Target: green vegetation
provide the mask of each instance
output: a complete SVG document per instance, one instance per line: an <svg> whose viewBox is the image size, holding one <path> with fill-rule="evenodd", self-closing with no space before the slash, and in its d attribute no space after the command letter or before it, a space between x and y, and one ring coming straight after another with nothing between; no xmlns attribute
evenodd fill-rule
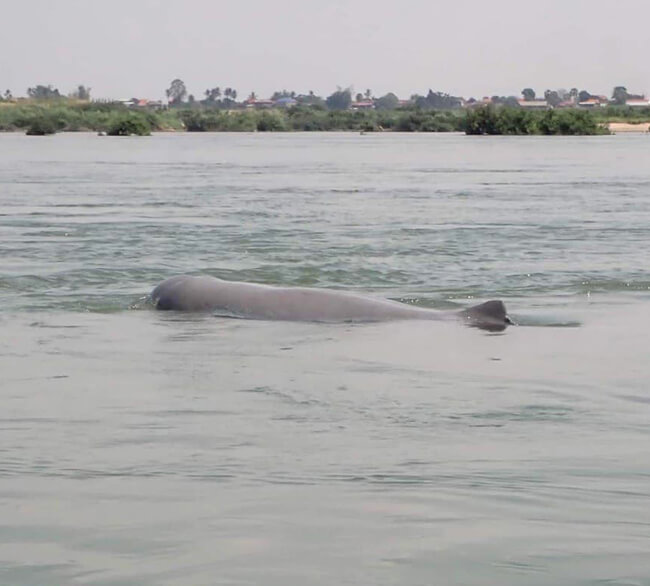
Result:
<svg viewBox="0 0 650 586"><path fill-rule="evenodd" d="M27 135L36 136L42 136L54 134L56 133L58 129L55 120L45 117L39 117L32 120L27 128L26 133Z"/></svg>
<svg viewBox="0 0 650 586"><path fill-rule="evenodd" d="M591 111L596 119L600 122L625 122L634 124L650 122L650 106L646 107L638 107L634 108L627 106L607 106L595 108Z"/></svg>
<svg viewBox="0 0 650 586"><path fill-rule="evenodd" d="M172 81L169 88L166 91L166 95L169 101L172 106L181 104L187 95L187 90L185 85L183 81L177 78Z"/></svg>
<svg viewBox="0 0 650 586"><path fill-rule="evenodd" d="M424 109L449 109L460 108L462 105L461 99L442 92L434 92L430 89L427 96L413 96L413 100L417 108Z"/></svg>
<svg viewBox="0 0 650 586"><path fill-rule="evenodd" d="M37 100L47 100L58 99L62 97L58 89L54 88L50 85L46 86L42 85L38 85L32 88L28 88L27 95L31 98Z"/></svg>
<svg viewBox="0 0 650 586"><path fill-rule="evenodd" d="M396 96L389 94L376 100L376 109L330 109L315 100L312 105L303 103L287 108L224 108L215 88L207 93L217 102L213 107L198 103L162 109L130 108L118 103L89 102L71 98L47 98L40 100L0 101L0 131L22 130L34 135L43 135L61 131L96 131L118 136L131 135L149 135L152 131L183 130L193 132L216 131L244 132L317 131L337 131L464 132L468 134L545 135L586 135L607 133L606 124L613 121L636 123L650 122L650 108L635 108L611 105L592 109L562 108L537 111L526 110L505 100L495 105L445 109L420 108L416 106L396 107ZM452 99L432 92L428 102ZM347 101L349 91L341 90L343 100ZM233 90L228 89L229 99L233 100ZM90 91L80 87L79 93Z"/></svg>
<svg viewBox="0 0 650 586"><path fill-rule="evenodd" d="M341 90L339 89L328 97L327 96L326 103L327 107L331 110L347 110L350 106L352 102L352 98L351 93L349 89Z"/></svg>
<svg viewBox="0 0 650 586"><path fill-rule="evenodd" d="M616 86L612 93L612 98L613 102L617 105L624 105L626 101L630 96L627 91L627 89L623 86Z"/></svg>
<svg viewBox="0 0 650 586"><path fill-rule="evenodd" d="M464 129L463 112L389 110L369 110L365 111L335 110L328 111L321 107L297 106L289 109L279 109L228 111L205 109L189 109L177 110L177 114L184 124L186 129L191 132L214 131L362 131L368 132L386 130L436 132L459 131Z"/></svg>
<svg viewBox="0 0 650 586"><path fill-rule="evenodd" d="M416 131L427 132L446 132L461 131L465 130L465 119L466 113L462 111L416 110L405 112L397 120L393 130L408 132L412 132Z"/></svg>
<svg viewBox="0 0 650 586"><path fill-rule="evenodd" d="M54 127L55 131L96 131L107 132L121 123L127 114L131 120L138 120L137 126L146 125L150 130L180 130L184 127L176 114L170 110L160 111L133 111L119 104L81 102L69 99L62 99L38 101L27 101L16 103L0 102L0 131L23 130Z"/></svg>
<svg viewBox="0 0 650 586"><path fill-rule="evenodd" d="M467 134L474 135L586 135L609 134L607 128L590 112L584 110L568 109L537 111L532 111L513 108L495 108L490 105L468 110L465 121Z"/></svg>
<svg viewBox="0 0 650 586"><path fill-rule="evenodd" d="M375 106L378 110L393 110L399 108L399 98L393 93L391 92L374 100ZM356 101L361 101L360 99Z"/></svg>
<svg viewBox="0 0 650 586"><path fill-rule="evenodd" d="M87 87L83 85L78 85L77 89L70 93L70 97L77 100L88 101L90 100L90 94L91 88Z"/></svg>
<svg viewBox="0 0 650 586"><path fill-rule="evenodd" d="M147 136L151 134L151 125L145 116L140 115L136 112L123 112L120 116L115 118L110 124L107 129L107 135L112 136L129 136L134 135L143 136Z"/></svg>
<svg viewBox="0 0 650 586"><path fill-rule="evenodd" d="M536 96L536 95L535 91L531 88L524 88L521 93L522 93L523 99L526 101L530 101L535 100Z"/></svg>

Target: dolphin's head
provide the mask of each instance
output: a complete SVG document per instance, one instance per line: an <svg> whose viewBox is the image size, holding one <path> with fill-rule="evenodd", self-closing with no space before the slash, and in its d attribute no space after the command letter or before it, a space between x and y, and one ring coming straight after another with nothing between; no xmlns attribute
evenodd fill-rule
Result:
<svg viewBox="0 0 650 586"><path fill-rule="evenodd" d="M183 309L183 293L182 288L183 284L187 282L189 278L187 275L179 275L166 279L154 288L150 295L151 301L155 308L161 310L174 310Z"/></svg>

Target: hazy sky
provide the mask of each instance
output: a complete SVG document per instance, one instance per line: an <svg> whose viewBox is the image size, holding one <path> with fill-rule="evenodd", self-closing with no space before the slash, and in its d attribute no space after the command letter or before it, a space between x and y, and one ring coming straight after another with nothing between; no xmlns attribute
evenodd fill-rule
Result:
<svg viewBox="0 0 650 586"><path fill-rule="evenodd" d="M614 85L625 85L631 93L650 92L650 0L633 0L614 4L609 0L465 0L440 2L435 0L318 0L188 0L0 0L3 21L0 36L0 91L10 88L15 95L25 95L28 86L52 84L66 94L79 84L91 86L93 98L139 97L162 98L173 77L183 78L190 92L201 98L206 87L234 87L242 99L254 90L262 98L281 88L327 95L340 86L352 86L356 92L372 89L376 96L392 90L403 98L432 89L469 97L518 94L529 85L541 94L546 89L578 87L596 93L610 93Z"/></svg>

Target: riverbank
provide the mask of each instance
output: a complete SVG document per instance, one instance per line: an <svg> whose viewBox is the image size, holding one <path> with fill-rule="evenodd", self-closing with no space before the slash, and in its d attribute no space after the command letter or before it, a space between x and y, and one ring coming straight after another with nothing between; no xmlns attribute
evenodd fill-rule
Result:
<svg viewBox="0 0 650 586"><path fill-rule="evenodd" d="M621 133L646 133L650 132L650 125L648 122L642 123L613 122L612 122L608 122L608 127L609 131L614 134Z"/></svg>
<svg viewBox="0 0 650 586"><path fill-rule="evenodd" d="M19 131L34 135L44 135L64 131L88 131L119 135L132 134L147 135L154 131L227 132L347 131L366 132L394 131L403 132L464 132L468 134L513 135L583 135L606 134L610 132L647 132L650 124L650 113L635 113L635 118L629 118L623 110L612 110L609 114L573 109L530 111L517 108L491 106L468 109L439 110L407 109L355 111L351 110L330 110L320 107L301 106L285 109L252 110L248 109L227 110L201 107L152 110L131 109L119 104L53 102L36 102L16 104L4 104L0 111L0 131Z"/></svg>

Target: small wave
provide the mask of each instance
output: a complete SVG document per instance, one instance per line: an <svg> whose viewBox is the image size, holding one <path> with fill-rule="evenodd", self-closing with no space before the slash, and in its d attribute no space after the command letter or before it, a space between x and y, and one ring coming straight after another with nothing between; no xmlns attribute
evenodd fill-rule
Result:
<svg viewBox="0 0 650 586"><path fill-rule="evenodd" d="M580 327L584 324L578 320L561 318L555 316L535 315L509 314L514 325L528 327L542 327L565 328L576 328Z"/></svg>
<svg viewBox="0 0 650 586"><path fill-rule="evenodd" d="M567 421L574 414L574 410L567 407L556 405L526 405L517 409L479 412L470 414L469 417L478 420L486 420L492 422L508 421L517 422L560 421Z"/></svg>
<svg viewBox="0 0 650 586"><path fill-rule="evenodd" d="M253 387L241 389L238 392L258 394L280 400L281 402L296 406L302 407L318 405L323 405L323 402L315 399L296 397L287 392L278 390L268 386L259 386L257 387Z"/></svg>
<svg viewBox="0 0 650 586"><path fill-rule="evenodd" d="M627 291L644 292L650 291L650 281L643 279L638 280L633 278L627 279L617 279L595 278L593 279L586 279L572 282L572 286L577 292L588 294L603 292L607 293Z"/></svg>
<svg viewBox="0 0 650 586"><path fill-rule="evenodd" d="M414 172L424 174L505 174L528 174L536 172L535 169L509 168L475 168L453 167L433 167L429 168L417 168L413 169Z"/></svg>

